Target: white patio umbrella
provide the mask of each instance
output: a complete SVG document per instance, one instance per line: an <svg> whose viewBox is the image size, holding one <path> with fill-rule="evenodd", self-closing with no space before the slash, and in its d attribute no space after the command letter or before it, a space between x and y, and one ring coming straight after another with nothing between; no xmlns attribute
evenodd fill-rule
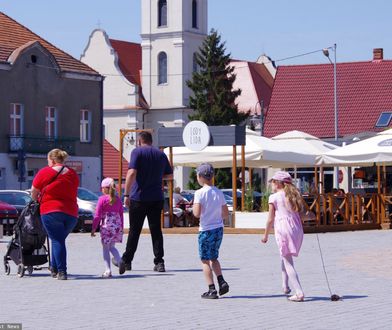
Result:
<svg viewBox="0 0 392 330"><path fill-rule="evenodd" d="M245 159L245 166L254 168L271 166L276 167L288 167L296 165L314 165L314 156L306 153L295 152L283 142L275 141L265 137L259 136L255 131L247 130L246 133ZM215 168L232 167L233 151L232 146L210 146L201 151L197 152L192 151L185 147L173 147L173 162L175 166L195 167L203 162L210 162ZM241 165L241 146L237 146L236 150L237 154L237 165ZM164 153L169 154L168 148L166 148Z"/></svg>
<svg viewBox="0 0 392 330"><path fill-rule="evenodd" d="M326 142L314 136L307 133L301 131L293 130L273 137L272 140L283 142L287 147L296 152L310 155L314 156L314 162L316 161L316 157L335 149L338 148L336 145Z"/></svg>
<svg viewBox="0 0 392 330"><path fill-rule="evenodd" d="M383 132L378 133L376 136L348 145L336 149L326 153L317 158L317 165L336 165L355 166L372 165L375 163L387 165L392 165L392 128Z"/></svg>

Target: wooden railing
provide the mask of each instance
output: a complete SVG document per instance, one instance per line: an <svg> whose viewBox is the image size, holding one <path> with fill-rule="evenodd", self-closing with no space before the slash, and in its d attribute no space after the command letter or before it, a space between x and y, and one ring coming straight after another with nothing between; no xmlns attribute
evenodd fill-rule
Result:
<svg viewBox="0 0 392 330"><path fill-rule="evenodd" d="M303 218L304 227L315 228L323 228L328 231L328 227L347 228L347 230L357 228L376 228L381 227L381 224L391 221L392 211L392 196L374 193L361 195L357 194L348 193L343 196L335 196L332 194L323 194L307 196L303 196L305 208L305 214Z"/></svg>

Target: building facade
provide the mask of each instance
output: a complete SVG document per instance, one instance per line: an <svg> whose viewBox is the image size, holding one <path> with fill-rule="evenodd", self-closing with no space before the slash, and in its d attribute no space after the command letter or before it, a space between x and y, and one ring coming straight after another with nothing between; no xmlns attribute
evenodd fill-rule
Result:
<svg viewBox="0 0 392 330"><path fill-rule="evenodd" d="M32 179L39 169L47 165L47 152L54 148L64 149L70 154L68 165L74 168L80 176L81 186L94 190L98 188L102 173L102 85L103 77L91 68L58 49L6 15L0 12L0 180L0 189L26 189L31 187Z"/></svg>

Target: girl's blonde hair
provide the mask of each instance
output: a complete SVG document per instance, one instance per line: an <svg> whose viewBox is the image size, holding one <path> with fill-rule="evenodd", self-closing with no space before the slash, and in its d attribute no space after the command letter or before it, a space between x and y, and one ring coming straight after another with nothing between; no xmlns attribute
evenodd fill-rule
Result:
<svg viewBox="0 0 392 330"><path fill-rule="evenodd" d="M117 197L116 196L116 186L114 181L110 184L109 189L109 198L110 196L109 204L112 205L115 203Z"/></svg>
<svg viewBox="0 0 392 330"><path fill-rule="evenodd" d="M303 208L303 200L301 196L299 191L293 184L289 183L282 182L284 192L285 192L286 201L293 211L298 212L302 212Z"/></svg>
<svg viewBox="0 0 392 330"><path fill-rule="evenodd" d="M63 164L68 156L68 154L66 151L59 149L52 149L48 154L48 158L56 162L56 163Z"/></svg>

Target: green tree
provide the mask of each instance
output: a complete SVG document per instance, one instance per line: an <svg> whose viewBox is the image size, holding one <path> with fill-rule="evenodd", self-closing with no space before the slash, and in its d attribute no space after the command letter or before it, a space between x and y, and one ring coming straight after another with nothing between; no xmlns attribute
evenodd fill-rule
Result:
<svg viewBox="0 0 392 330"><path fill-rule="evenodd" d="M206 37L202 45L194 56L198 67L197 71L193 72L192 79L187 82L187 86L192 90L193 94L190 98L190 102L189 106L194 110L194 114L189 116L189 120L200 120L211 126L218 125L239 125L245 122L249 116L249 112L245 113L239 112L235 100L241 93L240 89L233 89L233 84L236 78L234 71L234 67L230 66L230 53L226 54L225 43L221 42L221 38L217 31L211 30L210 34Z"/></svg>
<svg viewBox="0 0 392 330"><path fill-rule="evenodd" d="M210 126L223 125L237 125L244 124L249 116L249 112L245 113L239 112L235 100L241 93L240 89L233 89L233 84L236 78L234 71L234 67L230 66L230 53L226 54L225 43L221 41L221 37L216 30L211 30L210 34L206 37L198 52L194 55L198 68L193 74L191 80L187 81L187 86L192 90L193 94L190 98L190 102L189 106L194 110L193 114L189 116L189 120L201 120ZM215 173L215 181L218 188L230 188L232 184L231 180L230 169L218 169ZM194 185L195 181L191 172L190 184L187 186Z"/></svg>

